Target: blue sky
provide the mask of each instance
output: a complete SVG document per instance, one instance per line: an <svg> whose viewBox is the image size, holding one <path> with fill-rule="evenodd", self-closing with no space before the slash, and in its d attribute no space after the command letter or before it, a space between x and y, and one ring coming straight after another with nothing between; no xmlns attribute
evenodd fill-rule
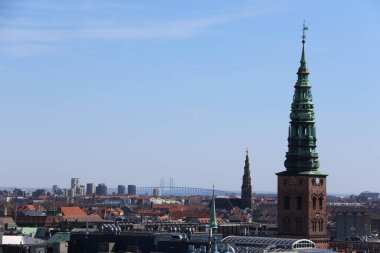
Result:
<svg viewBox="0 0 380 253"><path fill-rule="evenodd" d="M15 0L1 2L0 8L0 166L3 176L0 182L1 186L40 186L49 187L53 184L68 188L70 177L81 177L81 183L104 182L111 187L121 184L136 184L141 187L159 185L161 178L174 178L174 184L180 186L209 187L214 183L218 189L240 190L246 147L250 150L253 191L276 191L276 172L282 171L286 151L290 107L301 50L301 31L303 18L309 27L307 35L306 52L316 111L318 146L322 171L329 174L327 191L337 193L358 193L365 190L380 191L378 180L380 173L380 86L378 77L380 52L380 1L122 1L79 1Z"/></svg>

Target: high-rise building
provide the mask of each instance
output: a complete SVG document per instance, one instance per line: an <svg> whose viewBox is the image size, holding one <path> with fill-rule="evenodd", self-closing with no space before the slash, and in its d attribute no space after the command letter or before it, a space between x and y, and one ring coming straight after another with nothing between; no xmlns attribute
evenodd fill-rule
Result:
<svg viewBox="0 0 380 253"><path fill-rule="evenodd" d="M52 194L56 194L56 193L58 189L58 185L53 185L52 188Z"/></svg>
<svg viewBox="0 0 380 253"><path fill-rule="evenodd" d="M136 195L136 185L128 185L128 195Z"/></svg>
<svg viewBox="0 0 380 253"><path fill-rule="evenodd" d="M117 194L120 195L124 195L126 191L126 189L125 185L118 185L118 189Z"/></svg>
<svg viewBox="0 0 380 253"><path fill-rule="evenodd" d="M86 187L84 185L80 185L76 190L76 195L79 196L84 196L86 192Z"/></svg>
<svg viewBox="0 0 380 253"><path fill-rule="evenodd" d="M104 183L100 183L96 188L96 195L107 195L107 187Z"/></svg>
<svg viewBox="0 0 380 253"><path fill-rule="evenodd" d="M245 209L246 208L252 208L252 189L250 171L250 166L249 161L248 150L247 148L246 154L244 170L244 172L242 180L241 195L241 208Z"/></svg>
<svg viewBox="0 0 380 253"><path fill-rule="evenodd" d="M70 197L75 197L75 190L73 189L68 189L67 191L67 195L65 196Z"/></svg>
<svg viewBox="0 0 380 253"><path fill-rule="evenodd" d="M71 189L75 189L79 188L79 178L71 178Z"/></svg>
<svg viewBox="0 0 380 253"><path fill-rule="evenodd" d="M304 25L304 31L302 43L302 52L300 66L297 73L298 77L291 107L289 132L288 139L288 151L286 154L285 166L286 170L278 173L278 234L283 237L302 238L306 238L314 241L319 248L328 248L327 223L326 186L326 179L327 175L319 172L319 165L318 154L316 150L316 133L314 108L311 91L311 85L308 79L309 73L306 63L305 50L305 30L308 30Z"/></svg>
<svg viewBox="0 0 380 253"><path fill-rule="evenodd" d="M160 197L161 195L161 188L159 187L157 187L153 189L153 196L156 197Z"/></svg>
<svg viewBox="0 0 380 253"><path fill-rule="evenodd" d="M86 195L90 196L94 194L95 192L95 185L92 183L87 183L86 191Z"/></svg>

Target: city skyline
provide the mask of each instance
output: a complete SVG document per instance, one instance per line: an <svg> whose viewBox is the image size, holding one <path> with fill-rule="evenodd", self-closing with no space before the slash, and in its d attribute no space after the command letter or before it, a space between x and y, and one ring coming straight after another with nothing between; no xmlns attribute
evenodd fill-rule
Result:
<svg viewBox="0 0 380 253"><path fill-rule="evenodd" d="M301 53L302 22L304 18L309 29L307 34L306 55L316 112L317 146L322 172L329 174L327 193L358 193L366 190L379 192L377 177L380 164L379 101L380 87L377 75L380 35L378 26L380 3L373 1L304 2L300 1L243 1L238 3L225 1L178 3L167 1L148 2L94 1L14 1L1 4L0 19L0 167L6 175L0 182L0 186L37 187L50 188L52 184L67 185L71 177L79 177L82 182L105 183L110 186L133 184L140 186L158 186L160 178L174 178L177 185L209 188L214 182L217 189L240 190L246 147L249 151L253 192L276 192L276 172L284 169L291 100L294 90Z"/></svg>

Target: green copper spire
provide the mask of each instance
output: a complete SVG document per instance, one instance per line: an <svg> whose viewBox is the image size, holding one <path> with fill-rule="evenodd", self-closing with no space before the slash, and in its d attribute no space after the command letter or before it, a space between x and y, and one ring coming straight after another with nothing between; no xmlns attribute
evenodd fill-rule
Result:
<svg viewBox="0 0 380 253"><path fill-rule="evenodd" d="M302 45L302 53L300 62L300 66L297 73L298 77L297 81L294 87L295 90L291 107L289 132L288 139L288 151L286 154L285 166L287 170L287 173L296 174L319 174L318 168L319 168L318 154L316 151L316 135L315 122L314 105L312 100L311 85L308 79L309 72L306 65L305 46L305 32L308 28L304 24L303 28Z"/></svg>
<svg viewBox="0 0 380 253"><path fill-rule="evenodd" d="M211 207L210 212L210 229L212 232L212 229L217 229L218 227L216 217L215 201L214 190L214 185L213 187L213 191Z"/></svg>

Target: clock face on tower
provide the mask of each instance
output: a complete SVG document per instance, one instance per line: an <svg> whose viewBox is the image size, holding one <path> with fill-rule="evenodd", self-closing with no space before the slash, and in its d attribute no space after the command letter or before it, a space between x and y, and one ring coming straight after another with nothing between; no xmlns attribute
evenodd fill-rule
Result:
<svg viewBox="0 0 380 253"><path fill-rule="evenodd" d="M318 186L322 183L321 182L320 178L316 178L314 179L315 185L319 185Z"/></svg>

